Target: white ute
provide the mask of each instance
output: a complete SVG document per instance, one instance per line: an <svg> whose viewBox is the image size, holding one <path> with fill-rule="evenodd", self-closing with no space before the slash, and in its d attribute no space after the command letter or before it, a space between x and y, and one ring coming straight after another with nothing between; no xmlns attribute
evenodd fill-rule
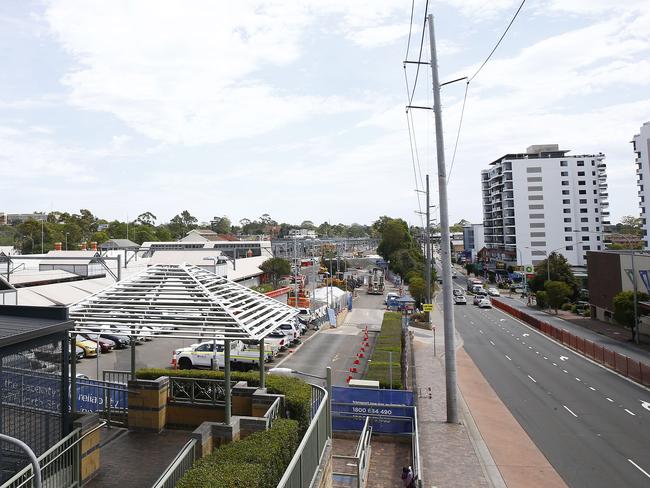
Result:
<svg viewBox="0 0 650 488"><path fill-rule="evenodd" d="M218 368L223 368L225 363L224 358L224 346L223 341L216 341L216 355L214 349L214 341L208 341L181 348L174 350L179 369L210 368L214 359ZM233 369L249 369L253 367L259 367L259 350L258 346L252 346L248 347L240 341L231 341L231 345L230 362ZM273 357L273 353L272 349L265 346L265 356L267 361Z"/></svg>

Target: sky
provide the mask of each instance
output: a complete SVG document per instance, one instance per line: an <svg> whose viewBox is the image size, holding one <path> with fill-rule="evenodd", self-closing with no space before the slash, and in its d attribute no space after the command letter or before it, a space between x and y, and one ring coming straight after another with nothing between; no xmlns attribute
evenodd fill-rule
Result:
<svg viewBox="0 0 650 488"><path fill-rule="evenodd" d="M268 213L279 222L299 223L304 220L369 224L384 214L419 224L417 191L427 173L431 174L432 204L437 204L435 142L432 110L412 110L417 163L414 170L405 106L407 101L403 63L408 45L411 8L410 0L51 0L1 0L0 15L0 213L60 210L74 212L84 207L103 218L124 220L150 210L162 223L186 208L202 222L224 214L234 222ZM463 81L442 88L443 131L448 171L450 220L481 222L480 171L505 153L524 152L528 145L556 143L573 154L606 153L612 223L639 210L631 139L650 118L650 5L647 0L528 0L501 46L469 86L456 158L451 166L465 86ZM475 74L510 20L521 0L439 0L429 2L429 11L434 14L441 82ZM431 73L428 65L421 65L412 104L431 107ZM417 0L415 10L408 59L418 60L425 2ZM416 64L406 68L409 86L414 84ZM429 61L428 34L422 50L422 61Z"/></svg>

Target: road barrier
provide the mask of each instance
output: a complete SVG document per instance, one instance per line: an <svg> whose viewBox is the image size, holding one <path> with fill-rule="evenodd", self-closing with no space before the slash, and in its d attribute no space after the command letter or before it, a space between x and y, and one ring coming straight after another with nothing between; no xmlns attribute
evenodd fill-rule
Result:
<svg viewBox="0 0 650 488"><path fill-rule="evenodd" d="M500 300L493 298L492 302L494 306L514 317L521 320L579 353L636 382L646 386L650 386L650 365L614 351L587 339L580 337L537 318Z"/></svg>

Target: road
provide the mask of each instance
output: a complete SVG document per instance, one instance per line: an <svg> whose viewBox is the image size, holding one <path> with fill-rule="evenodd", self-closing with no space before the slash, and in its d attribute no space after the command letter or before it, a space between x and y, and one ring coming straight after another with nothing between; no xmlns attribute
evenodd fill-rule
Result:
<svg viewBox="0 0 650 488"><path fill-rule="evenodd" d="M456 327L464 343L464 348L501 399L568 485L572 487L650 487L650 392L583 358L496 309L479 309L470 302L467 306L455 305ZM454 286L463 289L466 278L460 277Z"/></svg>
<svg viewBox="0 0 650 488"><path fill-rule="evenodd" d="M361 344L364 328L368 324L371 340L379 330L383 313L383 295L367 295L364 289L358 289L358 296L353 303L353 310L348 317L345 325L336 328L320 331L287 359L280 364L281 366L316 375L324 375L326 366L332 367L333 384L340 386L346 385L347 376Z"/></svg>

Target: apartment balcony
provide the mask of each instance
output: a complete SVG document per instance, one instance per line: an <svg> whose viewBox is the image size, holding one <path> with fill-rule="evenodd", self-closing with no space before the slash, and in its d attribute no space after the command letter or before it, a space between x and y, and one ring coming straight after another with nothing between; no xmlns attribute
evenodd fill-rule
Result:
<svg viewBox="0 0 650 488"><path fill-rule="evenodd" d="M601 215L605 216L609 216L610 215L610 211L605 209L601 210Z"/></svg>
<svg viewBox="0 0 650 488"><path fill-rule="evenodd" d="M608 207L609 207L609 202L604 200L601 200L599 204L601 208Z"/></svg>
<svg viewBox="0 0 650 488"><path fill-rule="evenodd" d="M604 189L608 188L606 187L608 186L606 182L599 182L598 184L599 188Z"/></svg>
<svg viewBox="0 0 650 488"><path fill-rule="evenodd" d="M602 198L608 198L609 195L608 192L600 192L599 195ZM641 192L639 192L639 197L641 194Z"/></svg>
<svg viewBox="0 0 650 488"><path fill-rule="evenodd" d="M597 168L601 168L605 169L607 167L606 163L601 161L597 163Z"/></svg>
<svg viewBox="0 0 650 488"><path fill-rule="evenodd" d="M506 218L504 222L504 225L510 227L514 227L515 225L515 220L510 218Z"/></svg>

